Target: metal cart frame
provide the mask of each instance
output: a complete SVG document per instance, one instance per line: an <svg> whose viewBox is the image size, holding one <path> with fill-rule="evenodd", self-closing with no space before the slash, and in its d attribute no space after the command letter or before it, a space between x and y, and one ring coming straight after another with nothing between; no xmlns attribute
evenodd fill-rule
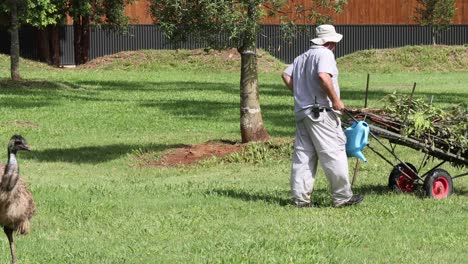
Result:
<svg viewBox="0 0 468 264"><path fill-rule="evenodd" d="M437 199L441 199L450 195L453 190L453 180L460 177L467 176L468 172L462 173L458 175L452 176L446 171L439 168L448 161L468 169L468 159L464 157L436 147L429 145L414 138L407 137L380 127L376 125L369 124L370 130L369 134L400 163L395 164L388 159L369 144L366 146L394 168L389 177L389 187L394 190L402 192L414 192L418 186L422 186L427 196ZM406 162L399 158L395 150L395 145L402 145L422 152L425 154L418 169L412 164ZM419 173L423 169L430 157L434 157L442 160L437 165L423 173ZM356 122L359 121L350 112L345 112ZM390 146L385 145L380 138L388 139Z"/></svg>

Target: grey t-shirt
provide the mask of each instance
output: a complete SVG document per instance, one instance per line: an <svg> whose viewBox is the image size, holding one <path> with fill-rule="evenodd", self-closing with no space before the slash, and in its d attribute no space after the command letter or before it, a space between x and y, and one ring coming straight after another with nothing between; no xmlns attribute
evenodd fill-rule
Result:
<svg viewBox="0 0 468 264"><path fill-rule="evenodd" d="M329 73L332 77L333 86L338 97L340 97L340 90L338 84L338 72L335 57L332 51L322 46L312 46L309 50L295 58L294 62L283 72L293 77L293 89L296 118L302 118L306 115L305 111L311 107L316 102L322 106L328 107L332 106L331 101L321 87L318 75L319 72Z"/></svg>

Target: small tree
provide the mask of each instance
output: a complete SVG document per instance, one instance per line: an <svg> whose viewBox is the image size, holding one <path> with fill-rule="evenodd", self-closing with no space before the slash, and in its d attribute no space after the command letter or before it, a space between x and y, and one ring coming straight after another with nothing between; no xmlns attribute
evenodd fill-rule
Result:
<svg viewBox="0 0 468 264"><path fill-rule="evenodd" d="M125 15L124 10L125 6L133 2L135 0L70 0L68 4L68 13L73 18L74 38L74 46L75 64L77 65L86 63L89 59L90 27L92 24L99 25L103 25L103 24L115 29L120 28L127 25L128 21L128 17Z"/></svg>
<svg viewBox="0 0 468 264"><path fill-rule="evenodd" d="M11 80L17 81L21 79L19 69L20 48L19 37L19 25L20 25L18 17L18 8L20 4L20 0L10 0L9 2L10 16L11 20L10 21L10 34L11 38L10 47L10 59L11 63L10 67L11 73Z"/></svg>
<svg viewBox="0 0 468 264"><path fill-rule="evenodd" d="M2 0L0 3L0 14L6 14L10 19L9 24L12 35L12 62L15 78L19 80L19 74L17 58L19 59L19 51L18 28L23 24L28 24L40 29L41 35L39 46L40 51L39 54L42 60L58 66L60 61L59 54L59 37L57 24L64 22L66 14L73 18L74 38L75 64L81 64L86 63L89 59L90 24L102 25L103 24L115 29L119 29L127 25L128 19L124 12L124 7L135 0ZM43 32L45 29L47 33Z"/></svg>
<svg viewBox="0 0 468 264"><path fill-rule="evenodd" d="M156 23L158 23L169 39L174 42L184 41L190 36L203 40L210 47L232 47L237 49L241 56L240 83L240 127L242 142L263 141L268 139L269 135L264 126L260 108L256 51L257 43L257 35L262 18L266 15L274 16L280 13L286 14L290 11L287 7L287 0L199 0L195 1L187 0L150 0L151 13ZM307 18L306 22L313 23L323 17L318 10L339 9L345 4L346 0L310 0L312 8L295 9L295 13L300 13Z"/></svg>
<svg viewBox="0 0 468 264"><path fill-rule="evenodd" d="M43 2L49 2L48 6L34 6L40 10L31 10L30 13L34 13L37 18L45 17L49 19L48 23L36 23L32 25L37 28L38 56L40 61L56 66L60 66L60 47L59 26L65 25L66 21L67 4L67 0L40 0ZM45 15L43 10L48 11Z"/></svg>
<svg viewBox="0 0 468 264"><path fill-rule="evenodd" d="M60 1L64 2L66 0L10 0L0 3L0 13L5 14L10 18L8 24L10 31L11 40L10 44L11 46L10 50L11 66L11 76L12 80L21 80L19 66L20 51L19 30L20 26L24 24L28 24L38 28L43 28L49 25L57 23L57 19L64 16L57 12L57 6L54 2Z"/></svg>
<svg viewBox="0 0 468 264"><path fill-rule="evenodd" d="M430 26L433 45L436 45L436 36L439 35L442 30L446 30L449 26L453 19L455 15L456 9L455 5L457 0L416 0L420 5L416 10L415 22L423 26Z"/></svg>

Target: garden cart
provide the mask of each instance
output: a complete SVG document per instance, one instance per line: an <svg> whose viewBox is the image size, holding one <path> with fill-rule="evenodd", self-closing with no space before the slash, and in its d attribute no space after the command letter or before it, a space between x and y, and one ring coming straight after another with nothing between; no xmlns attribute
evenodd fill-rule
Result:
<svg viewBox="0 0 468 264"><path fill-rule="evenodd" d="M350 110L346 111L349 117L355 122L359 120L369 121L369 126L370 130L369 135L377 141L387 151L394 157L397 163L392 162L369 144L366 146L393 167L388 180L388 186L394 190L404 192L412 192L422 186L424 193L428 196L437 199L445 198L451 194L453 189L453 179L468 175L468 172L452 176L445 170L440 168L444 163L448 162L458 167L468 168L468 153L459 149L447 146L441 139L434 137L430 141L412 136L405 135L402 131L405 127L404 121L402 122L389 118L384 115L380 115L378 111L374 112L363 109L359 110ZM424 156L418 168L414 165L399 158L395 150L395 145L399 145L406 146L424 153ZM439 163L425 172L421 172L431 157L439 159ZM384 144L382 138L388 140L389 144Z"/></svg>

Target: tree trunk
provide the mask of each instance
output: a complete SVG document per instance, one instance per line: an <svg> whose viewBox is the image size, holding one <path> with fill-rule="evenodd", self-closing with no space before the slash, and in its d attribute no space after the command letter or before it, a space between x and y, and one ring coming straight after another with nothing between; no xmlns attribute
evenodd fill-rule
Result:
<svg viewBox="0 0 468 264"><path fill-rule="evenodd" d="M90 20L89 16L85 16L82 20L82 60L83 64L89 61L89 57L90 37Z"/></svg>
<svg viewBox="0 0 468 264"><path fill-rule="evenodd" d="M11 8L11 21L10 32L11 38L10 49L11 71L11 79L15 81L21 80L19 69L20 48L19 37L19 26L17 10L18 6L18 0L10 0Z"/></svg>
<svg viewBox="0 0 468 264"><path fill-rule="evenodd" d="M81 64L81 16L80 16L73 18L73 27L74 33L73 31L74 37L74 55L75 65L77 65Z"/></svg>
<svg viewBox="0 0 468 264"><path fill-rule="evenodd" d="M431 29L432 37L432 39L433 45L437 45L436 42L436 37L437 33L435 28L433 26Z"/></svg>
<svg viewBox="0 0 468 264"><path fill-rule="evenodd" d="M88 16L82 17L84 16L79 16L78 18L74 18L74 24L73 22L74 32L74 44L75 64L78 65L86 63L89 59L89 43L90 39L89 32L89 24L90 20Z"/></svg>
<svg viewBox="0 0 468 264"><path fill-rule="evenodd" d="M56 25L49 25L48 27L49 39L50 47L49 45L50 51L50 60L52 65L56 67L60 67L60 44L59 27Z"/></svg>
<svg viewBox="0 0 468 264"><path fill-rule="evenodd" d="M44 28L36 30L38 47L37 48L39 61L48 63L49 64L51 63L50 58L49 39L48 32L47 28Z"/></svg>
<svg viewBox="0 0 468 264"><path fill-rule="evenodd" d="M256 49L256 28L255 21L253 18L251 25L245 33L242 40L242 45L238 50L241 55L241 67L240 90L240 126L242 141L244 143L254 141L265 141L269 139L269 135L264 126L261 113L259 98L258 79ZM249 16L252 17L255 11L255 5L249 8Z"/></svg>

